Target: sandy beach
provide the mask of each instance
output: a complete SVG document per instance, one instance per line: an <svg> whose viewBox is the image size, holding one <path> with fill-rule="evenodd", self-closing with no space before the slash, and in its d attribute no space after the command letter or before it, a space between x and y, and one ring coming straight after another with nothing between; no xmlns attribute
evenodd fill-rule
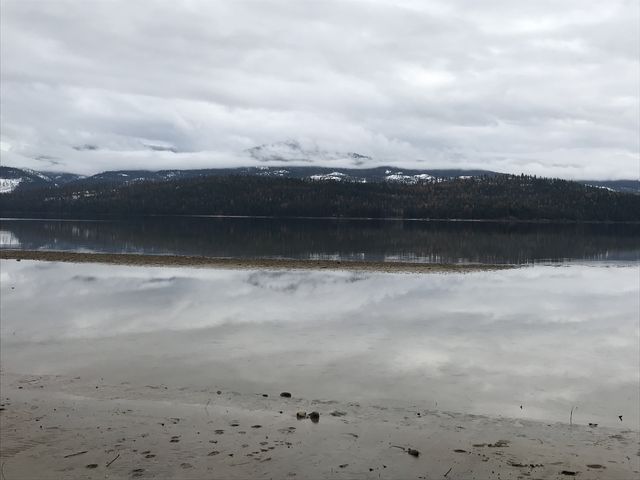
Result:
<svg viewBox="0 0 640 480"><path fill-rule="evenodd" d="M548 479L564 478L629 480L639 474L638 432L581 425L553 424L426 410L417 405L411 408L299 398L293 390L291 398L281 398L279 389L251 394L232 392L214 384L197 390L156 384L111 384L102 379L55 376L26 376L2 374L2 479L169 478L200 479L291 478L478 479ZM295 417L299 411L320 413L319 422Z"/></svg>
<svg viewBox="0 0 640 480"><path fill-rule="evenodd" d="M490 264L456 264L420 263L389 261L382 262L362 261L314 260L245 258L218 258L194 256L119 254L22 250L14 250L2 249L0 253L0 259L9 260L38 260L54 262L89 263L102 263L118 265L143 266L161 266L242 269L308 270L320 270L324 269L354 271L431 273L454 272L465 272L499 270L516 268L512 265Z"/></svg>

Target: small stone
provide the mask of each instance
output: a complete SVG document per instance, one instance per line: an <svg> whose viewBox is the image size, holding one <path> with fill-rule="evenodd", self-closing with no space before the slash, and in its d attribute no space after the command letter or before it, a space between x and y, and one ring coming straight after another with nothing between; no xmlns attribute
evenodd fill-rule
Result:
<svg viewBox="0 0 640 480"><path fill-rule="evenodd" d="M315 411L314 411L309 414L309 418L310 418L312 422L317 423L319 420L320 416L319 412Z"/></svg>
<svg viewBox="0 0 640 480"><path fill-rule="evenodd" d="M505 440L499 440L493 444L489 444L488 446L492 448L499 448L508 447L509 445L509 441Z"/></svg>
<svg viewBox="0 0 640 480"><path fill-rule="evenodd" d="M303 419L307 418L307 413L304 411L298 411L296 414L296 418L300 420Z"/></svg>
<svg viewBox="0 0 640 480"><path fill-rule="evenodd" d="M84 468L90 469L94 469L98 467L98 464L89 464Z"/></svg>
<svg viewBox="0 0 640 480"><path fill-rule="evenodd" d="M282 392L280 395L280 397L287 398L291 398L292 396L290 392Z"/></svg>
<svg viewBox="0 0 640 480"><path fill-rule="evenodd" d="M408 454L412 456L417 457L421 454L420 453L419 451L415 449L409 448L407 451Z"/></svg>

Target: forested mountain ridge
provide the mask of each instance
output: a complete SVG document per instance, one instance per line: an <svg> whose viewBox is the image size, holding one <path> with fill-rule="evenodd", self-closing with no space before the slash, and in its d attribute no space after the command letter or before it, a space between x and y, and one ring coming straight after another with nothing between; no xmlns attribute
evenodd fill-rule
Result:
<svg viewBox="0 0 640 480"><path fill-rule="evenodd" d="M366 183L272 177L228 175L197 177L175 180L134 182L121 185L107 184L90 185L77 182L55 187L15 191L0 197L0 211L3 216L33 215L89 217L97 215L140 215L159 214L336 217L507 220L640 221L640 196L615 192L601 188L585 186L576 182L521 175L492 175L416 183L378 182Z"/></svg>
<svg viewBox="0 0 640 480"><path fill-rule="evenodd" d="M329 180L339 182L354 182L361 183L382 182L411 184L448 181L459 178L503 175L496 172L484 170L456 169L408 169L386 166L367 168L349 168L310 166L288 166L264 166L227 168L152 170L123 170L107 171L89 176L85 176L72 173L41 171L0 166L0 193L8 193L14 190L40 188L44 186L61 186L72 182L80 188L94 188L98 185L110 184L114 186L151 181L170 181L213 176L228 176L232 175L307 179L319 181ZM616 191L640 194L640 180L579 180L583 185L595 186Z"/></svg>
<svg viewBox="0 0 640 480"><path fill-rule="evenodd" d="M431 181L445 181L454 178L487 175L498 175L498 173L484 170L432 169L421 170L390 167L358 168L346 168L307 166L296 166L276 167L266 166L227 168L152 170L123 170L107 171L86 177L74 174L66 174L47 172L39 172L31 170L0 166L0 181L6 180L7 188L4 193L17 189L37 188L48 185L57 186L72 182L90 188L103 184L118 185L150 181L169 181L212 176L226 176L233 175L267 177L290 178L317 180L327 180L364 183L371 182L416 183ZM64 181L57 181L64 177Z"/></svg>

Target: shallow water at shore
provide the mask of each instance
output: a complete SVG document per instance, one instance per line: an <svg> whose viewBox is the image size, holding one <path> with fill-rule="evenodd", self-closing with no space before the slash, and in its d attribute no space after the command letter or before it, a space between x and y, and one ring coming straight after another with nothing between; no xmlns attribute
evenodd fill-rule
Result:
<svg viewBox="0 0 640 480"><path fill-rule="evenodd" d="M535 267L502 271L429 275L331 271L210 270L159 267L139 267L2 260L1 267L1 357L4 371L17 374L60 375L102 378L106 381L166 385L178 388L201 388L214 384L245 393L289 389L306 398L346 402L353 401L549 421L568 421L571 407L577 407L572 421L638 429L639 281L637 264L607 267L583 265Z"/></svg>

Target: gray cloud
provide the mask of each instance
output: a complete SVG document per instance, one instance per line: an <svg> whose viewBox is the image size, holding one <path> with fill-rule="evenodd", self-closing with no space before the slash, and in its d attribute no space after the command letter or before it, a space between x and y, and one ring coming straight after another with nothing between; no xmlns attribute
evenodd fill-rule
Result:
<svg viewBox="0 0 640 480"><path fill-rule="evenodd" d="M638 3L630 0L573 0L528 2L443 0L390 3L378 1L258 2L124 2L28 2L9 0L2 3L0 56L2 89L1 135L2 163L38 167L37 156L60 158L60 167L86 174L113 168L182 168L236 166L259 163L250 153L252 147L295 139L304 151L320 153L298 160L340 166L392 164L409 167L469 167L577 178L605 178L638 177L639 155L640 16ZM372 159L350 157L346 152L357 152Z"/></svg>

